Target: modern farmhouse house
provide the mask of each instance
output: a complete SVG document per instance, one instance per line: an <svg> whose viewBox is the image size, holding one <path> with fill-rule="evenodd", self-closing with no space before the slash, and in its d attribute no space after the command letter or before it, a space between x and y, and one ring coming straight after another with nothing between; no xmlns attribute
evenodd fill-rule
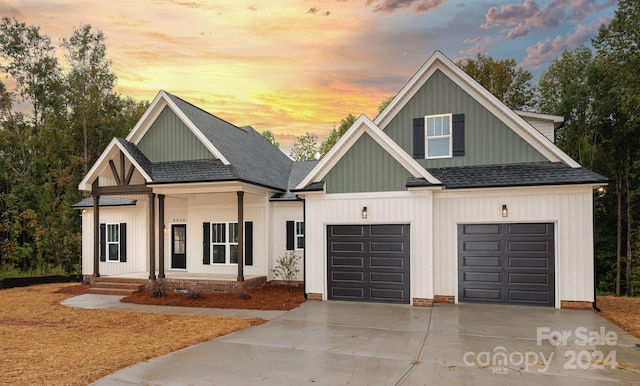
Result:
<svg viewBox="0 0 640 386"><path fill-rule="evenodd" d="M607 183L606 178L585 169L554 145L554 132L563 122L562 117L511 110L438 51L433 54L374 121L362 115L320 162L293 162L251 127L236 127L162 90L126 139L114 138L78 187L92 196L75 205L83 211L83 274L88 278L135 275L151 279L208 281L272 278L277 258L291 250L300 256L301 275L308 299L390 302L427 306L435 302L482 302L588 308L594 299L593 232L593 190Z"/></svg>

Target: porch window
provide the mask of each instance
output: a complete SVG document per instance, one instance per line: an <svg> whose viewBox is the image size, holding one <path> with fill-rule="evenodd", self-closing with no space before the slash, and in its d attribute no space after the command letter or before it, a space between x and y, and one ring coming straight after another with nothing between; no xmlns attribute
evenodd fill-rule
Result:
<svg viewBox="0 0 640 386"><path fill-rule="evenodd" d="M237 264L238 253L237 230L237 223L211 223L212 264Z"/></svg>
<svg viewBox="0 0 640 386"><path fill-rule="evenodd" d="M120 257L119 224L107 224L107 246L108 256L107 254L108 261L119 261Z"/></svg>
<svg viewBox="0 0 640 386"><path fill-rule="evenodd" d="M304 249L304 222L302 222L296 221L295 225L296 235L295 233L296 243L296 249Z"/></svg>

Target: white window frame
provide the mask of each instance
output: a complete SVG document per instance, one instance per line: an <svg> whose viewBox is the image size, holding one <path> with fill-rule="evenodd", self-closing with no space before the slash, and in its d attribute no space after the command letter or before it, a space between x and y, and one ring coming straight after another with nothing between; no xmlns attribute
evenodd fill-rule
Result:
<svg viewBox="0 0 640 386"><path fill-rule="evenodd" d="M298 250L304 250L305 224L303 221L295 221L294 223L295 241L295 249Z"/></svg>
<svg viewBox="0 0 640 386"><path fill-rule="evenodd" d="M452 113L447 114L441 114L431 115L425 116L424 120L425 128L425 153L426 159L435 159L452 158L452 136L453 138L452 131ZM441 118L442 117L448 117L449 125L449 134L447 135L442 134L438 135L429 136L428 123L429 119ZM448 138L449 142L448 151L448 155L429 156L429 142L430 138L433 139L441 139Z"/></svg>
<svg viewBox="0 0 640 386"><path fill-rule="evenodd" d="M120 223L106 223L106 229L105 233L106 241L105 239L106 250L105 255L106 253L106 262L120 262L121 249L120 238ZM115 244L117 247L117 255L115 259L111 259L110 246ZM111 240L111 234L110 229L115 227L115 232L116 240Z"/></svg>
<svg viewBox="0 0 640 386"><path fill-rule="evenodd" d="M237 262L231 262L231 255L232 247L236 246L236 257L237 255L237 248L238 244L237 239L237 222L210 222L210 241L211 239L210 248L210 265L237 265ZM224 246L225 262L215 262L214 250L214 246ZM223 231L224 241L214 240L214 232L213 230L215 225L224 225L224 233ZM235 231L232 231L235 227Z"/></svg>

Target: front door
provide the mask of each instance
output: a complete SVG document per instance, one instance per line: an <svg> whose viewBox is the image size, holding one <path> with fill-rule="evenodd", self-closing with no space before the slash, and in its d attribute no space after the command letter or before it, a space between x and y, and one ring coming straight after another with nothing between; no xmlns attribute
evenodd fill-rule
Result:
<svg viewBox="0 0 640 386"><path fill-rule="evenodd" d="M172 226L172 252L171 267L174 269L186 269L186 224L177 224Z"/></svg>

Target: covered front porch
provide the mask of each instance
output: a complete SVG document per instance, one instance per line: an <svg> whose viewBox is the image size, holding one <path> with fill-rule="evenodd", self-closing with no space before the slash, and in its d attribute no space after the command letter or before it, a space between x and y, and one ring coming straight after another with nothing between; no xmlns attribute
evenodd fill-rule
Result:
<svg viewBox="0 0 640 386"><path fill-rule="evenodd" d="M259 287L268 281L266 276L245 276L243 281L237 280L237 276L230 274L204 274L183 272L165 271L165 278L149 279L149 272L141 272L95 277L93 279L90 293L100 294L127 295L133 292L144 290L144 286L150 283L155 283L164 286L165 291L174 292L182 292L194 287L206 292L234 292L242 290L246 290Z"/></svg>

